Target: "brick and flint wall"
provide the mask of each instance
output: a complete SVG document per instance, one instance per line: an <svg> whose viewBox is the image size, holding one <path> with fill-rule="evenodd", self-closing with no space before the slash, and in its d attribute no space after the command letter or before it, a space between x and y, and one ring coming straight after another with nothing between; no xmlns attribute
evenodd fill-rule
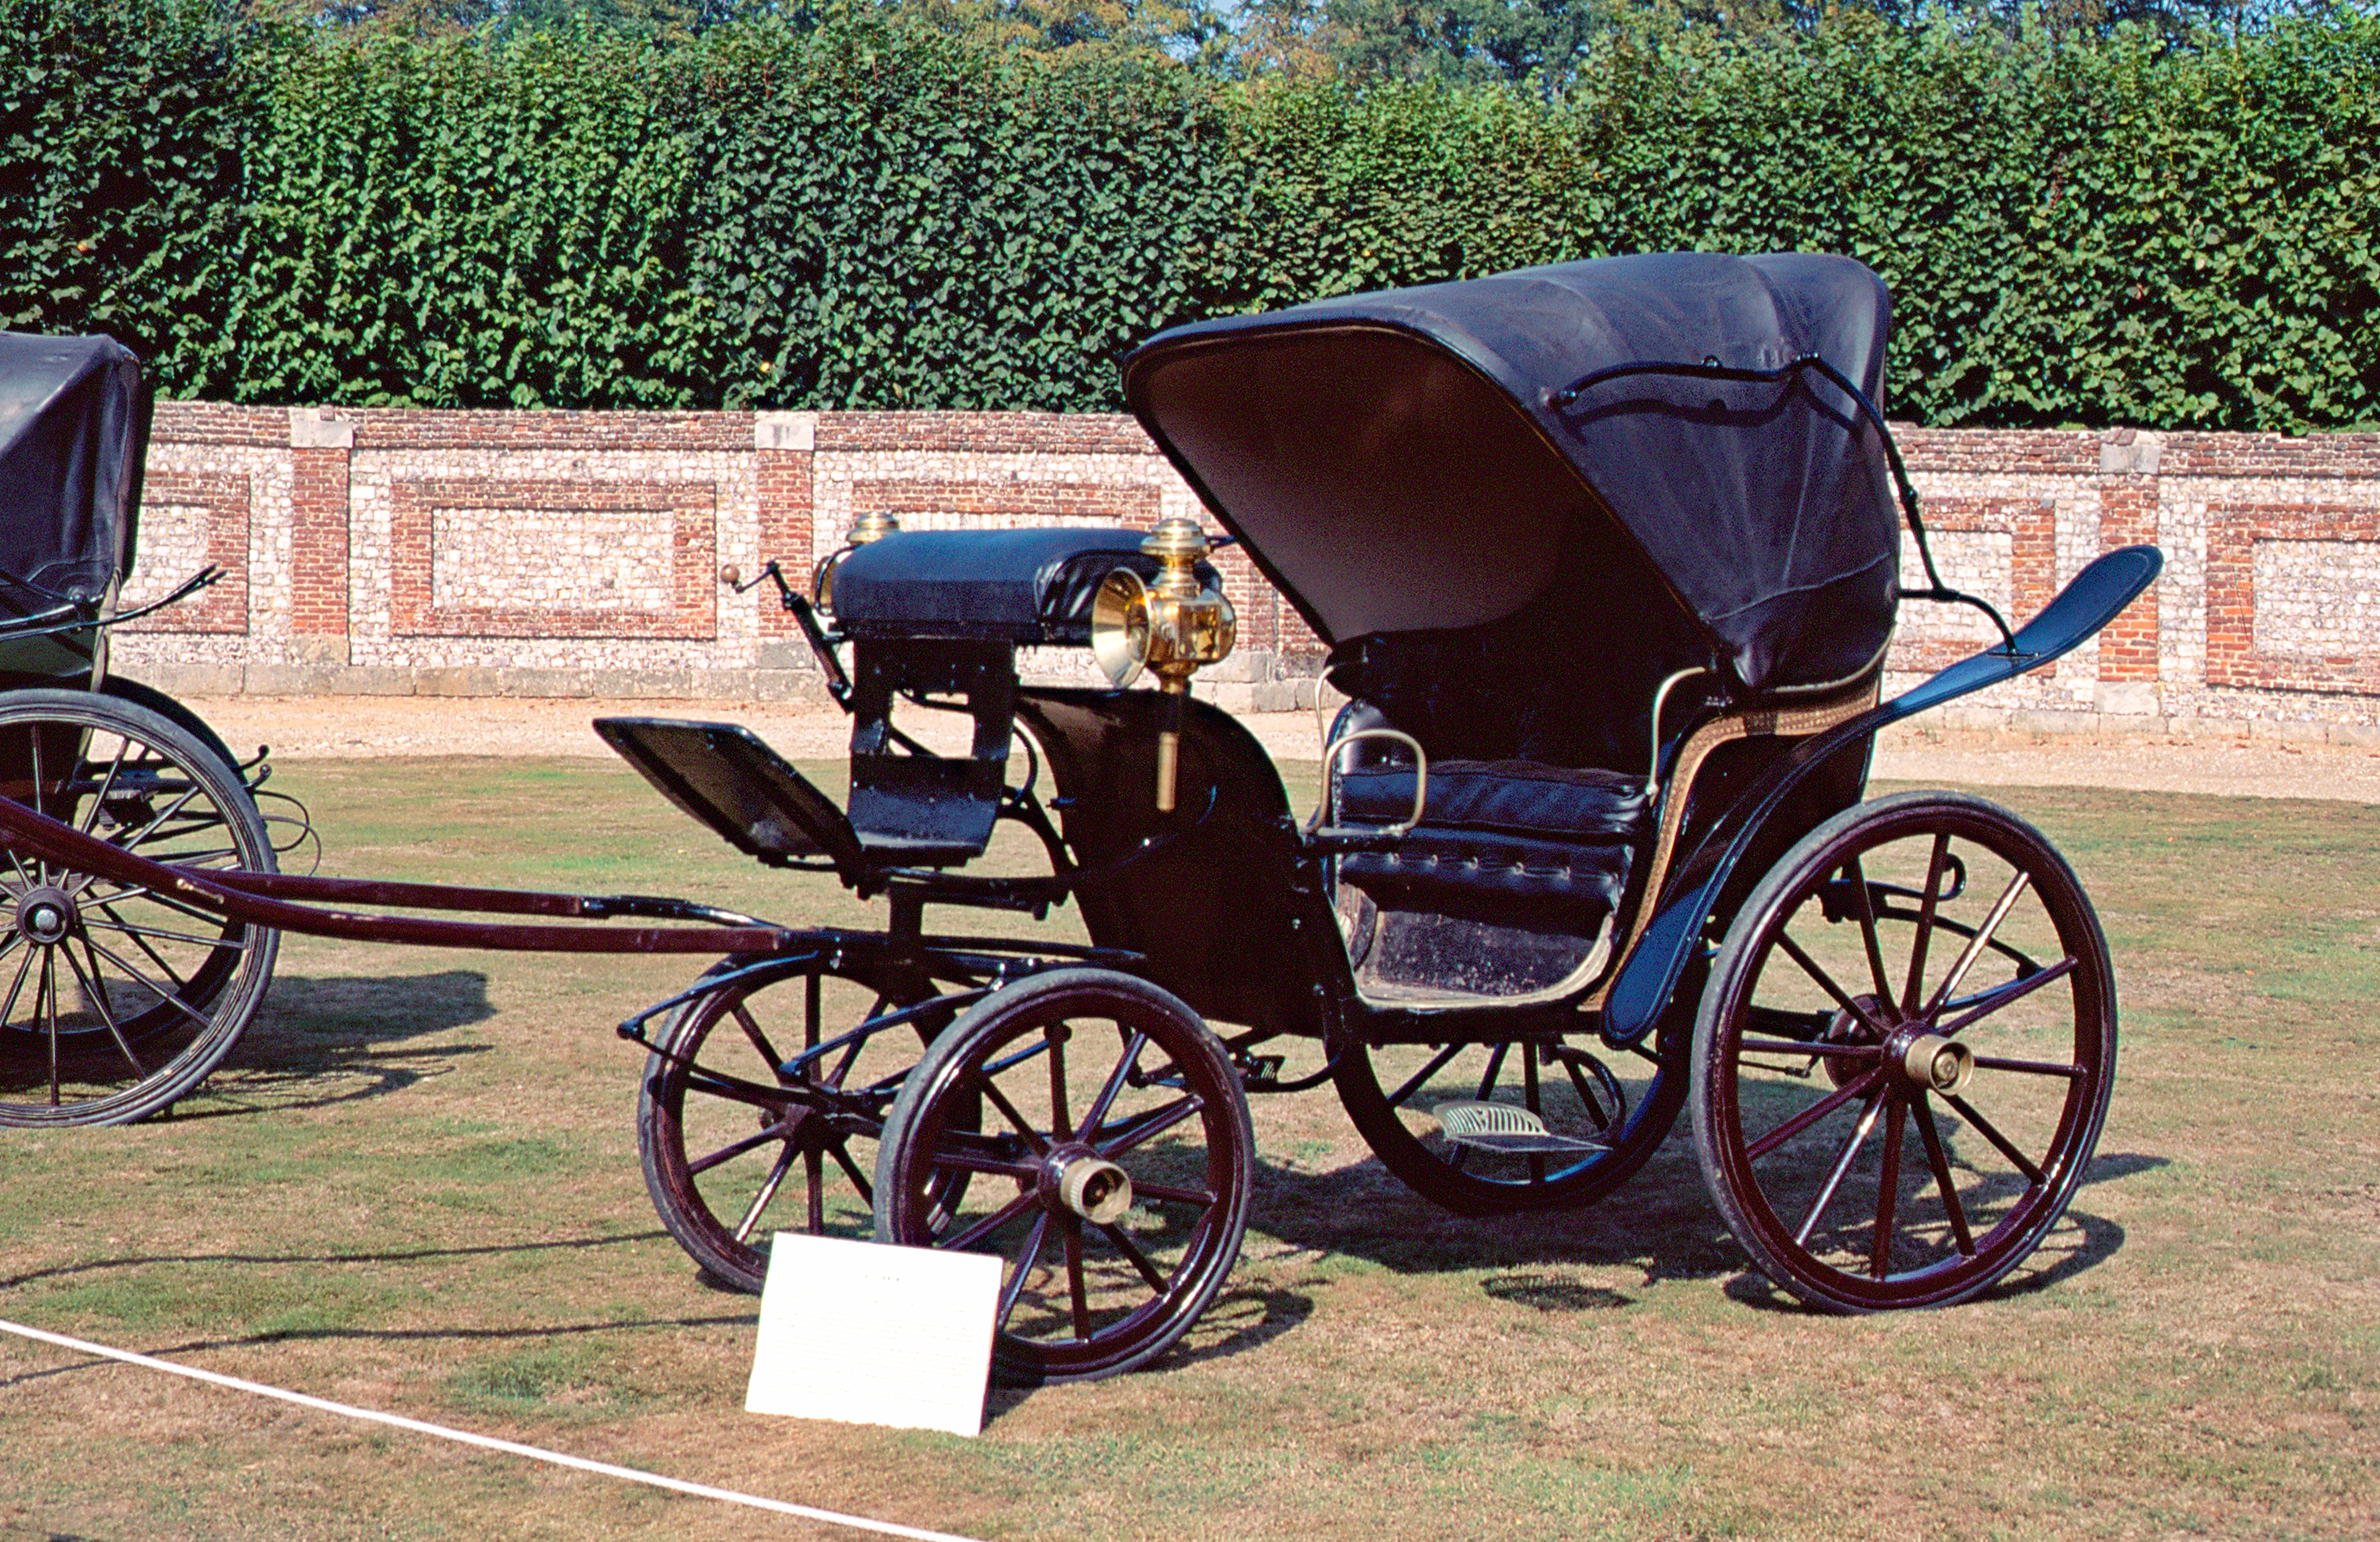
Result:
<svg viewBox="0 0 2380 1542"><path fill-rule="evenodd" d="M1047 414L480 412L246 407L166 402L158 407L130 604L154 597L207 563L227 573L213 589L119 632L115 667L178 694L436 694L783 700L820 694L818 677L794 625L765 589L736 595L719 582L722 565L750 576L772 557L802 580L860 513L891 513L908 529L1075 523L1144 526L1198 505L1129 418ZM1953 724L2274 735L2380 744L2380 437L1909 430L1900 433L1944 577L2022 619L2099 551L2153 540L2168 557L2161 583L2095 641L2054 666L1950 710ZM1311 706L1320 659L1316 640L1235 551L1218 558L1242 621L1238 653L1202 678L1202 691L1236 709ZM1989 641L1988 625L1969 611L1908 603L1890 664L1902 684ZM1088 682L1087 658L1061 653L1026 661L1030 674Z"/></svg>

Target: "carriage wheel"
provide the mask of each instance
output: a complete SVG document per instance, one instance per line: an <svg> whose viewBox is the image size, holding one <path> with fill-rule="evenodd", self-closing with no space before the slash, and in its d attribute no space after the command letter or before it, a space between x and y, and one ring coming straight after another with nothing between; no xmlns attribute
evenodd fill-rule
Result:
<svg viewBox="0 0 2380 1542"><path fill-rule="evenodd" d="M876 1140L900 1079L956 1009L929 1012L810 1059L806 1053L877 1017L931 1000L935 992L922 976L826 969L812 960L790 960L744 974L733 961L713 969L724 982L674 1012L656 1037L641 1087L638 1117L640 1157L650 1193L665 1227L693 1258L719 1281L749 1293L762 1290L772 1232L789 1230L863 1239L871 1230Z"/></svg>
<svg viewBox="0 0 2380 1542"><path fill-rule="evenodd" d="M1813 1305L1851 1312L1949 1304L1976 1294L2020 1265L2058 1220L2082 1179L2105 1118L2116 1054L2116 1004L2103 933L2073 871L2042 835L2006 810L1971 795L1926 792L1895 795L1847 810L1806 835L1751 894L1718 955L1696 1026L1694 1133L1706 1184L1735 1234L1771 1280Z"/></svg>
<svg viewBox="0 0 2380 1542"><path fill-rule="evenodd" d="M1584 1206L1599 1200L1636 1172L1665 1140L1687 1096L1686 1053L1691 1026L1682 1014L1670 1013L1644 1046L1613 1050L1591 1029L1557 1038L1445 1045L1352 1045L1338 1058L1334 1081L1350 1119L1385 1167L1415 1191L1458 1214L1492 1215Z"/></svg>
<svg viewBox="0 0 2380 1542"><path fill-rule="evenodd" d="M877 1241L995 1253L1005 1258L993 1354L993 1374L1012 1386L1097 1378L1143 1365L1176 1342L1214 1298L1236 1260L1249 1209L1254 1147L1243 1089L1219 1042L1188 1007L1155 985L1111 971L1070 967L1029 977L977 1003L931 1049L905 1085L887 1123L875 1185ZM962 1173L977 1176L952 1215L942 1218L941 1187Z"/></svg>
<svg viewBox="0 0 2380 1542"><path fill-rule="evenodd" d="M183 900L12 854L0 860L0 1126L128 1123L164 1109L197 1087L229 1053L262 1000L277 950L277 932L232 922ZM263 822L234 769L160 713L82 690L25 690L0 697L0 795L151 860L204 868L273 871L273 856Z"/></svg>

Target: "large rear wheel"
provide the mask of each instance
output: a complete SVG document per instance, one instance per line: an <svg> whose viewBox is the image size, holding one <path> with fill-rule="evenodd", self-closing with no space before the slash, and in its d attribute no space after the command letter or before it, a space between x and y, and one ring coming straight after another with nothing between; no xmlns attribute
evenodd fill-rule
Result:
<svg viewBox="0 0 2380 1542"><path fill-rule="evenodd" d="M1813 1305L1847 1312L1944 1305L1976 1295L2017 1268L2052 1229L2082 1181L2106 1115L2116 1056L2117 1006L2103 932L2073 871L2039 832L1988 801L1951 793L1910 793L1854 807L1815 829L1754 889L1718 954L1695 1031L1694 1133L1706 1184L1735 1234L1770 1280Z"/></svg>
<svg viewBox="0 0 2380 1542"><path fill-rule="evenodd" d="M655 1038L638 1106L638 1144L649 1192L671 1235L714 1278L745 1292L761 1291L775 1231L865 1239L872 1231L877 1138L902 1079L958 1008L936 1006L932 985L911 970L838 967L807 958L755 965L727 963L711 971L718 984L674 1012Z"/></svg>

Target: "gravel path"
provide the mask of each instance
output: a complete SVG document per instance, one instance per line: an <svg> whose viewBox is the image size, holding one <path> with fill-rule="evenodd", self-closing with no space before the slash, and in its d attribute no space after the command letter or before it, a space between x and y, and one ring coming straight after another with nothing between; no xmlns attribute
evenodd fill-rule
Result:
<svg viewBox="0 0 2380 1542"><path fill-rule="evenodd" d="M588 723L605 714L691 717L745 723L791 759L838 759L847 748L847 721L829 705L488 698L347 697L283 698L239 697L188 700L242 753L262 743L285 759L487 755L499 756L609 755ZM1886 734L1873 772L1878 779L1975 785L2090 785L2204 794L2380 802L2380 751L2266 740L2176 739L2149 735L2100 737L1936 731L1920 720ZM1313 760L1320 749L1316 720L1306 713L1257 714L1244 720L1279 759Z"/></svg>

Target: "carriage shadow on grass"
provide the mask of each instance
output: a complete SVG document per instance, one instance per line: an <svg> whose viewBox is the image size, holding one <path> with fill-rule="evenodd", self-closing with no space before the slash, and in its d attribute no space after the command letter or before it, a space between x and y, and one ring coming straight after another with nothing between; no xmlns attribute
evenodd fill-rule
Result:
<svg viewBox="0 0 2380 1542"><path fill-rule="evenodd" d="M1626 1291L1572 1277L1572 1270L1621 1269L1635 1271L1645 1288L1666 1281L1726 1279L1725 1292L1733 1300L1771 1311L1815 1312L1768 1283L1731 1238L1701 1184L1687 1141L1674 1137L1626 1190L1590 1208L1483 1219L1455 1216L1406 1189L1372 1160L1330 1172L1306 1172L1258 1161L1253 1232L1301 1253L1357 1257L1402 1274L1438 1274L1495 1269L1478 1283L1482 1294L1551 1313L1611 1309L1634 1304ZM1981 1300L2029 1293L2084 1272L2115 1254L2126 1241L2123 1227L2077 1201L2044 1242L2037 1260L1985 1293ZM2090 1162L2083 1188L2165 1167L2168 1158L2139 1153L2107 1153ZM1235 1352L1219 1345L1208 1354Z"/></svg>
<svg viewBox="0 0 2380 1542"><path fill-rule="evenodd" d="M209 1118L328 1107L400 1092L492 1046L482 1043L424 1043L417 1041L493 1017L484 972L456 969L387 977L276 976L265 1005L196 1105L176 1109L176 1117Z"/></svg>

